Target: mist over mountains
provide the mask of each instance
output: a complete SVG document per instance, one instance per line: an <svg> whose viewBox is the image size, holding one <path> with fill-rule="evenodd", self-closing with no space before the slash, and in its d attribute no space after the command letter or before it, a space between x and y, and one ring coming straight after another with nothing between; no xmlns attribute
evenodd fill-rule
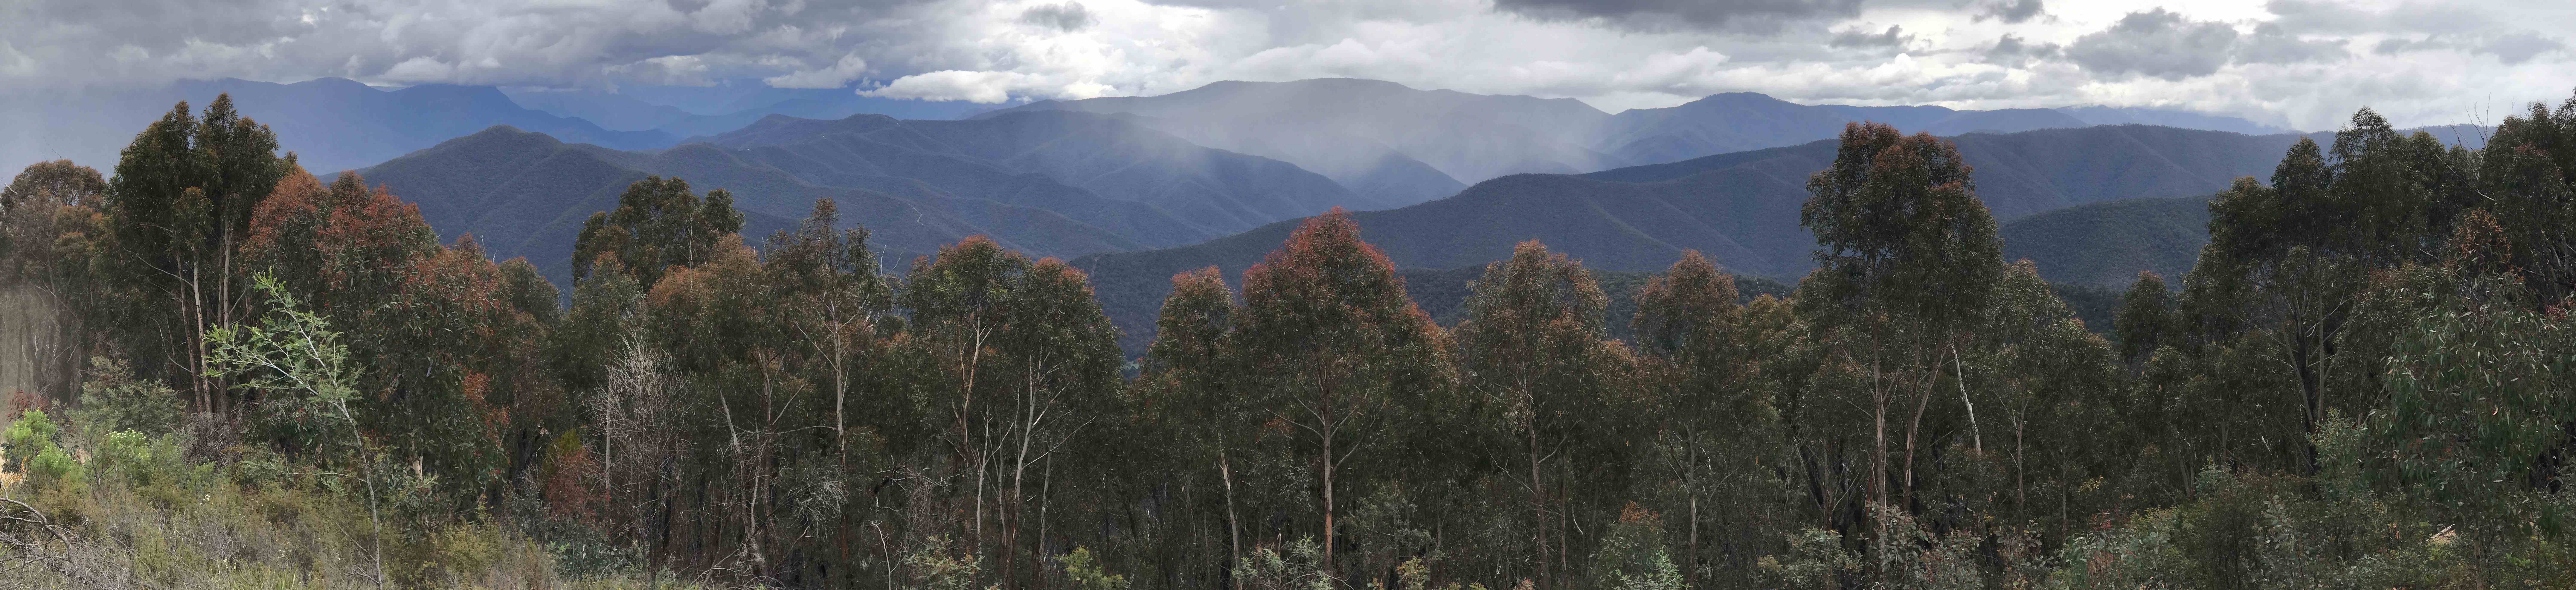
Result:
<svg viewBox="0 0 2576 590"><path fill-rule="evenodd" d="M1284 160L1328 176L1361 193L1379 193L1409 203L1447 196L1468 185L1512 173L1570 174L1684 160L1708 155L1801 144L1831 138L1848 122L1882 121L1906 130L1950 135L2135 123L2250 133L2288 132L2237 118L2150 109L2023 109L1964 111L1935 106L1801 105L1754 93L1725 93L1669 108L1635 109L1609 114L1574 100L1416 90L1390 82L1350 79L1316 79L1291 82L1223 82L1169 95L1038 102L982 115L1037 110L1074 110L1135 115L1146 124L1205 145Z"/></svg>
<svg viewBox="0 0 2576 590"><path fill-rule="evenodd" d="M1064 257L1185 245L1339 206L1368 209L1371 204L1329 180L1286 163L1201 147L1120 119L1081 113L1029 113L970 121L903 121L875 114L825 121L774 115L749 127L658 151L625 151L561 142L542 134L500 126L360 171L370 184L383 184L415 203L444 238L473 233L495 257L527 256L560 281L581 223L593 212L612 208L622 188L648 175L684 178L697 190L729 189L748 218L751 241L806 215L817 199L835 199L845 222L870 228L877 247L918 254L978 233L1033 255Z"/></svg>
<svg viewBox="0 0 2576 590"><path fill-rule="evenodd" d="M629 86L610 91L582 90L503 89L503 93L522 106L556 115L586 119L613 131L659 131L681 137L713 135L746 127L771 114L810 119L838 119L858 114L879 114L907 120L953 120L996 107L960 101L936 102L859 96L846 89L792 89L746 84L706 86Z"/></svg>
<svg viewBox="0 0 2576 590"><path fill-rule="evenodd" d="M1516 173L1581 173L1829 139L1846 122L1872 120L1943 135L2130 123L2248 132L2275 130L2243 119L2173 111L2098 107L1964 111L1932 106L1869 107L1795 104L1752 93L1725 93L1675 107L1607 113L1576 100L1424 90L1377 80L1319 79L1290 82L1220 82L1168 95L1037 102L998 110L993 105L872 98L844 89L788 89L748 83L705 86L633 86L607 90L557 90L438 85L385 90L336 77L287 84L238 80L184 81L157 88L0 96L0 126L22 131L0 140L0 166L66 158L85 163L109 163L134 132L182 99L200 107L219 93L232 93L245 115L276 126L281 142L310 170L333 171L373 165L499 124L617 150L656 150L749 127L772 115L829 121L867 113L907 120L944 120L1042 110L1066 110L1130 116L1139 124L1203 146L1284 161L1325 176L1370 203L1397 206L1447 197L1479 181Z"/></svg>

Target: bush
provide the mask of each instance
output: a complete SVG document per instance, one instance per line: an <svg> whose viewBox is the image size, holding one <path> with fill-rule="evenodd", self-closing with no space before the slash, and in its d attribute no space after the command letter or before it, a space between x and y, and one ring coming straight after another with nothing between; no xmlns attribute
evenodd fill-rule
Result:
<svg viewBox="0 0 2576 590"><path fill-rule="evenodd" d="M176 391L160 381L137 378L124 360L103 355L93 357L81 388L79 409L72 415L74 422L106 431L133 431L151 434L175 432L182 423L182 408Z"/></svg>
<svg viewBox="0 0 2576 590"><path fill-rule="evenodd" d="M7 453L30 487L40 490L58 486L74 489L86 484L87 475L85 467L57 444L62 429L41 410L29 410L19 417L6 431Z"/></svg>

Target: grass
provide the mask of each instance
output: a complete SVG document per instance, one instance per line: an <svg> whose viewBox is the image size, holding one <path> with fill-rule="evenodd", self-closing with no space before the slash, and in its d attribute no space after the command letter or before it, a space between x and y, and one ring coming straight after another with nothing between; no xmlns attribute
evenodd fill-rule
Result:
<svg viewBox="0 0 2576 590"><path fill-rule="evenodd" d="M149 437L135 433L64 433L59 442L82 465L77 476L48 476L20 470L28 448L10 448L7 476L0 481L0 588L331 589L390 587L600 589L701 587L678 578L650 581L638 571L620 571L581 576L568 575L551 549L519 531L509 519L484 515L463 519L410 515L397 507L386 511L381 563L364 491L335 470L293 466L271 455L236 447L216 452L222 461L191 460L180 435Z"/></svg>

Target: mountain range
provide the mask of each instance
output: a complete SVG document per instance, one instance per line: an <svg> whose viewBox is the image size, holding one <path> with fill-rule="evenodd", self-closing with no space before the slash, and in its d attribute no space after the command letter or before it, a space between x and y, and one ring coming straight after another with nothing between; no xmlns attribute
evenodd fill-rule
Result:
<svg viewBox="0 0 2576 590"><path fill-rule="evenodd" d="M648 175L681 177L699 191L728 189L748 216L746 235L754 240L808 213L816 199L834 198L845 221L872 229L876 246L898 252L924 252L978 233L1033 255L1066 257L1190 244L1335 207L1375 207L1330 180L1282 162L1201 147L1121 119L1074 112L1041 112L967 121L905 121L872 114L825 121L773 115L748 127L657 151L625 151L565 142L524 130L498 126L360 171L366 179L420 205L423 215L447 239L470 232L496 257L527 256L560 280L580 224L593 212L610 209L624 186Z"/></svg>
<svg viewBox="0 0 2576 590"><path fill-rule="evenodd" d="M658 131L681 137L712 135L743 128L772 114L811 119L838 119L858 114L879 114L907 120L950 120L997 108L963 101L929 101L865 97L846 89L786 89L754 84L718 84L707 86L630 86L607 90L501 89L511 100L523 106L555 115L585 119L608 129L627 131Z"/></svg>
<svg viewBox="0 0 2576 590"><path fill-rule="evenodd" d="M1390 210L1353 213L1363 238L1380 247L1398 267L1444 269L1476 266L1508 257L1515 243L1533 238L1603 271L1659 272L1688 250L1700 250L1732 272L1791 282L1810 269L1814 238L1798 224L1808 175L1831 164L1837 145L1830 140L1796 146L1741 152L1577 175L1523 173L1482 182L1450 198ZM2046 279L2075 285L2124 286L2142 269L2179 277L2207 238L2205 206L2191 198L2122 200L2140 196L2211 195L2243 175L2266 178L2299 134L2253 135L2144 125L2114 125L2008 133L1969 133L1952 139L1974 171L1978 194L2001 223L2008 258L2034 258ZM1215 265L1231 280L1282 243L1299 221L1289 220L1200 244L1160 250L1096 254L1073 261L1091 275L1103 305L1132 339L1150 338L1152 316L1175 273Z"/></svg>
<svg viewBox="0 0 2576 590"><path fill-rule="evenodd" d="M244 114L271 125L310 170L333 171L371 165L499 124L547 134L561 140L629 151L665 149L692 137L709 137L748 127L773 114L825 121L875 113L907 120L944 120L1038 110L1073 110L1118 115L1199 145L1284 161L1328 177L1365 201L1401 206L1454 195L1471 183L1514 173L1580 173L1827 139L1849 120L1877 120L1941 134L2012 131L2132 122L2241 131L2262 129L2242 119L2151 109L2078 108L1959 111L1936 106L1880 107L1796 104L1752 93L1720 94L1679 106L1609 114L1576 100L1415 89L1382 80L1322 79L1287 82L1220 82L1168 95L1035 102L993 112L994 105L873 98L845 89L787 89L752 83L575 90L432 85L386 90L335 77L288 84L238 80L186 81L155 88L0 94L0 127L27 131L0 136L0 167L61 158L104 166L146 124L181 99L200 107L219 93L233 93Z"/></svg>
<svg viewBox="0 0 2576 590"><path fill-rule="evenodd" d="M1276 158L1328 176L1357 192L1409 204L1449 196L1473 183L1518 173L1569 174L1676 161L1717 154L1801 144L1834 137L1849 121L1877 121L1941 135L2083 127L2105 123L2140 123L2241 132L2287 133L2243 119L2167 110L2110 108L1962 110L1933 106L1802 105L1754 93L1723 93L1674 107L1626 110L1614 115L1574 100L1413 89L1393 82L1353 79L1317 79L1289 82L1221 82L1167 95L1035 102L979 116L1038 110L1072 110L1137 116L1142 123L1207 146Z"/></svg>

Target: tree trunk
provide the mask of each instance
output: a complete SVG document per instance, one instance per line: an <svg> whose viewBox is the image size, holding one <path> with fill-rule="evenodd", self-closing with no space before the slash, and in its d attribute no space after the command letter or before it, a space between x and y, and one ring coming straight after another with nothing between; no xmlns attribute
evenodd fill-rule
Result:
<svg viewBox="0 0 2576 590"><path fill-rule="evenodd" d="M1922 385L1917 406L1912 413L1905 437L1904 448L1905 453L1903 479L1902 483L1906 490L1904 496L1909 511L1915 502L1916 483L1914 470L1920 421L1928 406L1937 376L1937 358Z"/></svg>
<svg viewBox="0 0 2576 590"><path fill-rule="evenodd" d="M1888 454L1886 416L1890 393L1885 386L1881 368L1874 364L1872 368L1872 382L1874 433L1875 444L1872 479L1877 506L1886 506L1889 500L1888 479ZM1884 559L1886 528L1881 520L1873 515L1872 521L1877 525L1876 544L1880 545L1879 558Z"/></svg>
<svg viewBox="0 0 2576 590"><path fill-rule="evenodd" d="M1228 455L1220 447L1219 468L1224 487L1232 559L1229 568L1240 568L1242 563L1242 557L1240 535L1241 531L1230 472L1230 463ZM1244 582L1229 569L1226 577L1232 581L1236 590L1244 590Z"/></svg>
<svg viewBox="0 0 2576 590"><path fill-rule="evenodd" d="M1689 515L1688 552L1685 568L1686 578L1686 588L1697 588L1699 584L1698 578L1699 556L1699 517L1697 495L1695 490L1686 489L1689 499Z"/></svg>
<svg viewBox="0 0 2576 590"><path fill-rule="evenodd" d="M1530 462L1532 526L1534 561L1536 565L1535 582L1540 587L1547 587L1549 581L1547 562L1549 556L1545 540L1547 525L1545 514L1545 486L1542 478L1540 449L1535 426L1535 418L1531 417L1531 424L1526 429Z"/></svg>
<svg viewBox="0 0 2576 590"><path fill-rule="evenodd" d="M1322 493L1324 535L1325 539L1324 553L1325 561L1323 569L1330 572L1335 569L1334 553L1336 549L1335 512L1334 496L1336 464L1333 454L1333 429L1328 427L1323 430Z"/></svg>

